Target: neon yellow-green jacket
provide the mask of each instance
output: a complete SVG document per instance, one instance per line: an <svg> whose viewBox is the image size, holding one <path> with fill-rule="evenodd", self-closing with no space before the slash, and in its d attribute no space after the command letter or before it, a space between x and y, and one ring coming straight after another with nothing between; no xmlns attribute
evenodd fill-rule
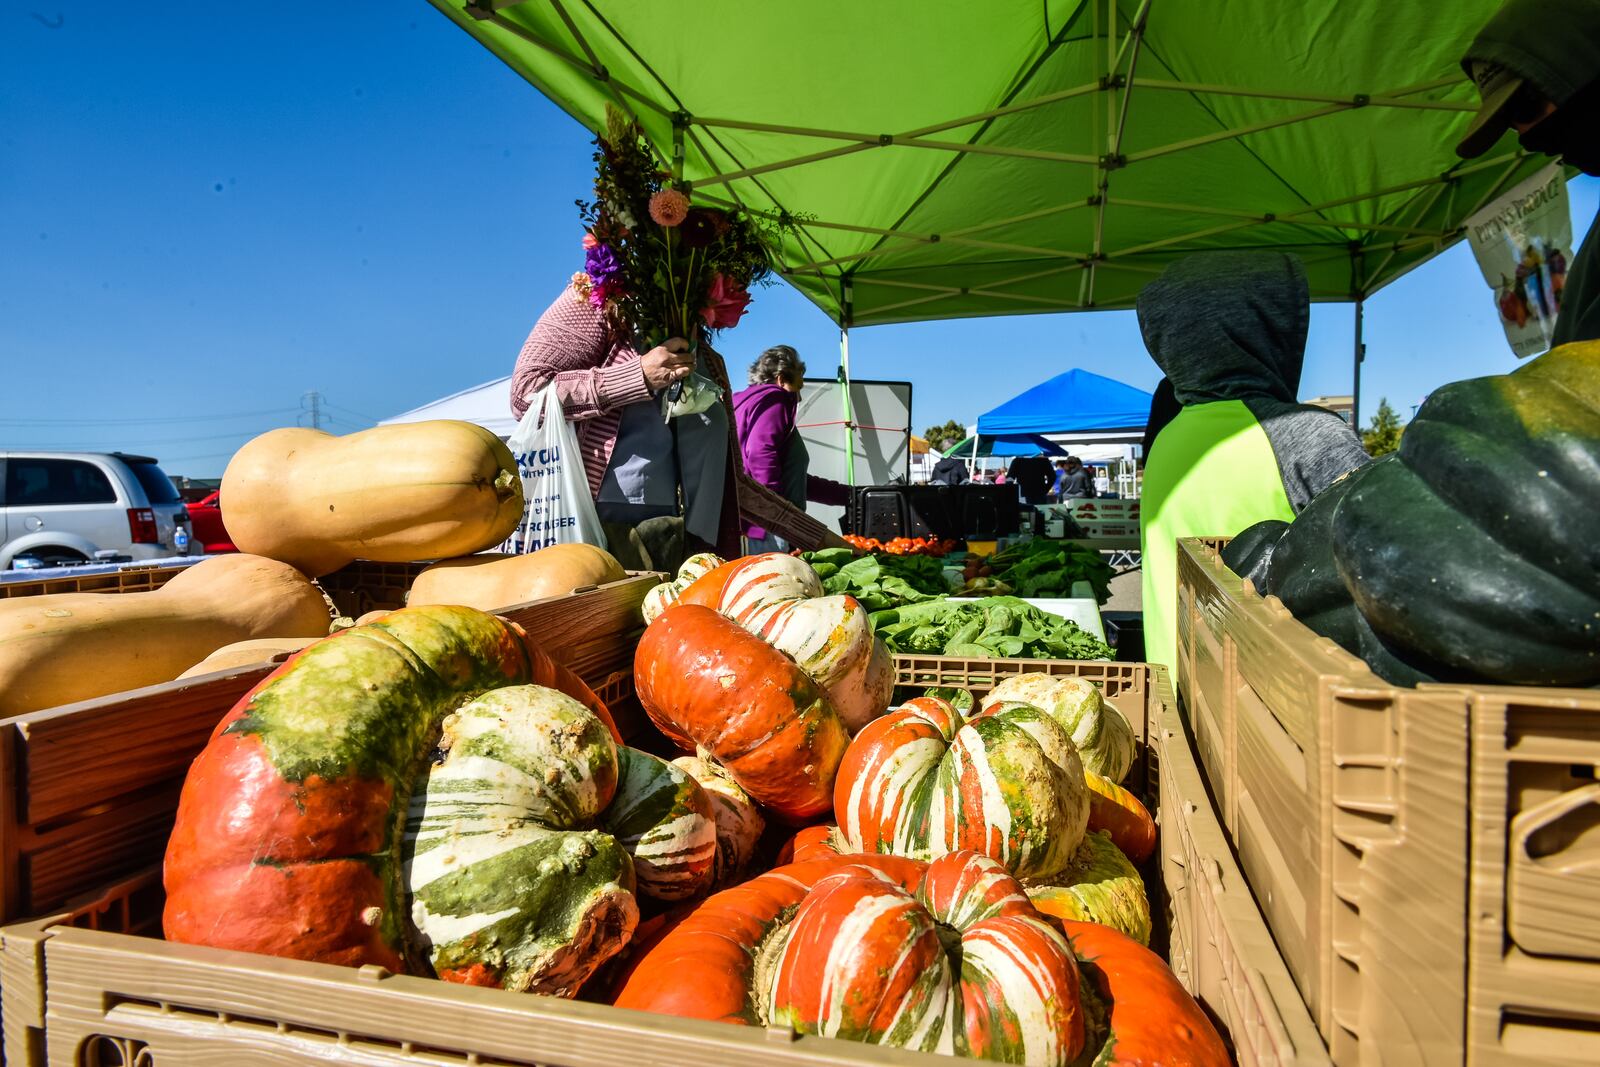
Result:
<svg viewBox="0 0 1600 1067"><path fill-rule="evenodd" d="M1181 410L1156 436L1147 456L1141 496L1144 630L1147 659L1176 669L1178 592L1177 538L1233 535L1267 518L1289 521L1324 488L1368 458L1353 430L1333 412L1296 403L1309 316L1309 297L1304 271L1297 259L1284 253L1218 252L1190 256L1171 265L1139 295L1137 306L1141 331L1152 356L1167 375Z"/></svg>
<svg viewBox="0 0 1600 1067"><path fill-rule="evenodd" d="M1242 401L1228 400L1187 407L1158 434L1145 469L1141 499L1144 634L1147 660L1176 669L1177 579L1176 540L1181 537L1230 536L1263 519L1293 520L1295 514L1284 488L1272 447L1264 430Z"/></svg>

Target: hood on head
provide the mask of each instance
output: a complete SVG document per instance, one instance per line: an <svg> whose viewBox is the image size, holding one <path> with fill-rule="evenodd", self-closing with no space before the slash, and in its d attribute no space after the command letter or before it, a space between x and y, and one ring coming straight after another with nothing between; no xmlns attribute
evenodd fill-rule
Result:
<svg viewBox="0 0 1600 1067"><path fill-rule="evenodd" d="M1309 319L1309 290L1304 268L1296 256L1275 252L1213 252L1194 254L1172 264L1138 294L1137 315L1146 348L1171 382L1178 401L1183 404L1266 396L1292 403L1297 399Z"/></svg>

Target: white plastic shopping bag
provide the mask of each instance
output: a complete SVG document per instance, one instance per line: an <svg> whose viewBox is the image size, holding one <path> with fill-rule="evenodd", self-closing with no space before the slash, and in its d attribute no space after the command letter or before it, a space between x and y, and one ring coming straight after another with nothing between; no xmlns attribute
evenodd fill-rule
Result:
<svg viewBox="0 0 1600 1067"><path fill-rule="evenodd" d="M582 542L604 548L607 544L589 488L576 437L564 416L554 382L537 393L507 443L517 462L524 490L526 506L522 528L507 542L506 551L523 553L556 544Z"/></svg>

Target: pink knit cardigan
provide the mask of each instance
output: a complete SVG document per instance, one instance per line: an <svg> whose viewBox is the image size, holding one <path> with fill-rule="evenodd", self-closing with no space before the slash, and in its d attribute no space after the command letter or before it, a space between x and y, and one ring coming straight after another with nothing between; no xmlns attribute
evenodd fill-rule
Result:
<svg viewBox="0 0 1600 1067"><path fill-rule="evenodd" d="M626 339L615 336L606 326L600 310L580 300L568 286L542 314L522 347L511 378L511 409L520 420L534 394L554 380L563 411L573 424L591 493L597 496L616 441L622 410L629 405L651 399L638 354Z"/></svg>

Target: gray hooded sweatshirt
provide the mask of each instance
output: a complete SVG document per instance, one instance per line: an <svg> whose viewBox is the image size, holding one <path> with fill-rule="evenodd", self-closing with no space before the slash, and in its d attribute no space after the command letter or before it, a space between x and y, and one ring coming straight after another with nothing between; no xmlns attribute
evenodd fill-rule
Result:
<svg viewBox="0 0 1600 1067"><path fill-rule="evenodd" d="M1356 434L1344 420L1326 409L1297 403L1309 318L1309 291L1303 266L1295 256L1275 252L1217 252L1192 255L1171 265L1141 292L1136 303L1139 325L1149 352L1171 382L1178 402L1186 407L1224 400L1240 400L1262 426L1273 450L1287 498L1296 514L1339 476L1370 461ZM1219 476L1218 488L1225 491L1226 479Z"/></svg>

